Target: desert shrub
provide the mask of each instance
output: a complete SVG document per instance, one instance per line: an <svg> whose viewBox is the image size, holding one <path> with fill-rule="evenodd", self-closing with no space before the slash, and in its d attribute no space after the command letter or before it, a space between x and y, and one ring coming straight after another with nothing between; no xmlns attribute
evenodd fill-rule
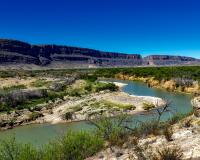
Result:
<svg viewBox="0 0 200 160"><path fill-rule="evenodd" d="M164 128L169 124L160 122L158 120L154 119L151 120L143 122L140 122L136 128L135 127L134 133L135 135L140 137L142 136L146 136L151 134L155 135L159 135L162 134L163 130L163 128Z"/></svg>
<svg viewBox="0 0 200 160"><path fill-rule="evenodd" d="M45 98L41 98L39 99L32 99L19 104L14 107L17 109L22 109L26 108L30 110L38 110L36 109L38 104L41 104L45 102L46 101Z"/></svg>
<svg viewBox="0 0 200 160"><path fill-rule="evenodd" d="M92 84L93 83L88 82L85 87L84 89L88 92L92 92L93 87Z"/></svg>
<svg viewBox="0 0 200 160"><path fill-rule="evenodd" d="M185 117L186 115L178 113L172 116L172 118L167 122L172 125L176 123Z"/></svg>
<svg viewBox="0 0 200 160"><path fill-rule="evenodd" d="M53 142L55 143L50 143L44 150L41 157L43 157L40 159L48 160L50 159L55 160L53 159L60 160L82 160L86 158L87 157L91 156L100 150L103 146L103 140L97 135L92 134L87 132L75 132L69 131L66 135L57 141Z"/></svg>
<svg viewBox="0 0 200 160"><path fill-rule="evenodd" d="M103 148L103 139L97 135L91 133L85 132L75 132L69 131L67 134L62 137L40 148L33 147L32 145L28 144L17 143L15 139L13 138L7 140L1 141L0 146L0 159L3 160L82 160L90 156L91 156Z"/></svg>
<svg viewBox="0 0 200 160"><path fill-rule="evenodd" d="M92 75L84 74L86 75L82 76L83 79L88 81L90 82L94 82L99 78L95 75Z"/></svg>
<svg viewBox="0 0 200 160"><path fill-rule="evenodd" d="M17 76L17 73L13 71L0 71L0 77L2 78L15 77Z"/></svg>
<svg viewBox="0 0 200 160"><path fill-rule="evenodd" d="M0 112L5 111L10 111L11 110L10 106L9 106L5 104L0 104Z"/></svg>
<svg viewBox="0 0 200 160"><path fill-rule="evenodd" d="M139 77L153 77L157 80L161 81L162 79L167 80L174 78L178 78L187 79L186 83L184 80L184 84L189 85L187 84L191 84L191 83L190 79L199 81L200 79L200 70L199 66L175 66L173 67L148 67L130 68L109 68L111 69L106 68L96 69L94 73L93 74L99 77L114 78L115 76L116 75L120 73L124 75L134 76Z"/></svg>
<svg viewBox="0 0 200 160"><path fill-rule="evenodd" d="M0 159L3 160L39 160L38 153L37 151L32 145L28 144L23 144L17 143L15 139L13 138L12 138L8 140L1 141L0 146Z"/></svg>
<svg viewBox="0 0 200 160"><path fill-rule="evenodd" d="M118 88L115 84L111 83L108 83L96 82L94 88L95 92L103 91L104 90L117 91L118 89Z"/></svg>
<svg viewBox="0 0 200 160"><path fill-rule="evenodd" d="M69 92L68 93L69 96L76 97L81 97L82 94L79 89L74 89Z"/></svg>
<svg viewBox="0 0 200 160"><path fill-rule="evenodd" d="M49 86L51 82L49 81L44 80L40 79L37 80L31 83L31 86L34 87L48 87Z"/></svg>
<svg viewBox="0 0 200 160"><path fill-rule="evenodd" d="M32 113L29 118L29 120L33 121L42 116L42 114L38 112L32 112Z"/></svg>
<svg viewBox="0 0 200 160"><path fill-rule="evenodd" d="M73 117L73 112L68 112L66 113L65 113L63 118L66 120L71 120Z"/></svg>
<svg viewBox="0 0 200 160"><path fill-rule="evenodd" d="M176 146L170 148L168 147L164 148L160 150L158 150L157 154L153 155L152 159L155 160L182 160L183 156L183 154L180 148Z"/></svg>
<svg viewBox="0 0 200 160"><path fill-rule="evenodd" d="M167 141L172 141L173 139L172 140L173 131L171 127L167 126L166 126L163 131L163 133Z"/></svg>
<svg viewBox="0 0 200 160"><path fill-rule="evenodd" d="M151 110L151 109L155 108L155 105L151 103L145 103L144 101L143 105L143 109L147 111Z"/></svg>
<svg viewBox="0 0 200 160"><path fill-rule="evenodd" d="M128 117L125 115L123 115L115 119L113 119L107 118L102 116L101 118L96 121L92 121L91 120L92 124L96 126L96 131L97 135L100 135L105 140L109 142L109 145L113 146L114 145L120 146L127 141L128 136L130 132L127 130L126 126L127 126L126 122L128 121Z"/></svg>
<svg viewBox="0 0 200 160"><path fill-rule="evenodd" d="M184 123L184 127L189 128L187 127L191 127L192 123L192 119L187 119L182 123Z"/></svg>
<svg viewBox="0 0 200 160"><path fill-rule="evenodd" d="M102 105L107 108L111 108L111 109L115 107L119 109L128 110L134 110L136 107L135 106L130 104L126 104L114 102L103 100L98 103L102 104Z"/></svg>
<svg viewBox="0 0 200 160"><path fill-rule="evenodd" d="M37 90L17 90L11 91L7 93L2 94L1 97L1 103L2 103L9 106L13 108L17 107L19 105L23 104L32 100L37 99L45 98L47 95L47 91L43 89L39 89Z"/></svg>
<svg viewBox="0 0 200 160"><path fill-rule="evenodd" d="M24 85L12 85L14 86L4 87L3 87L2 91L7 92L15 90L24 89L28 88Z"/></svg>
<svg viewBox="0 0 200 160"><path fill-rule="evenodd" d="M58 98L63 99L65 95L66 97L67 93L65 92L59 92L49 91L46 98L46 101L50 100L53 101Z"/></svg>

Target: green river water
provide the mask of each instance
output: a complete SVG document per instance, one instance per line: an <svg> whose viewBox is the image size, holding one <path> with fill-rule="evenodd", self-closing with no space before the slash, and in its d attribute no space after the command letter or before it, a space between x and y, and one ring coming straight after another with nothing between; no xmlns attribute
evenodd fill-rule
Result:
<svg viewBox="0 0 200 160"><path fill-rule="evenodd" d="M91 129L91 125L84 121L80 122L76 122L63 124L54 124L56 125L48 124L37 124L17 127L13 129L0 132L0 140L15 136L17 141L23 142L26 143L31 143L38 146L39 145L45 144L54 139L62 135L69 130L87 130ZM127 93L142 96L151 96L163 98L171 101L171 107L174 112L181 113L187 113L191 111L192 109L191 102L191 96L186 94L180 93L169 92L164 90L152 88L149 88L145 83L136 81L125 81L113 80L120 82L129 84L124 87L123 86L123 91ZM154 116L153 115L153 114L137 114L139 115L134 115L130 118L134 120L147 121ZM173 115L170 113L165 113L162 118L162 120L165 120L169 118Z"/></svg>

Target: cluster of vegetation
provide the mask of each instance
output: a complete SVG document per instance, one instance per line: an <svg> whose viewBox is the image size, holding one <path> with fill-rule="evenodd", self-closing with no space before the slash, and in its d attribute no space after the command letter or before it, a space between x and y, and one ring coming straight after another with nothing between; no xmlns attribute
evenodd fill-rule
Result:
<svg viewBox="0 0 200 160"><path fill-rule="evenodd" d="M63 137L48 144L39 149L37 149L33 146L30 144L25 144L17 143L15 139L11 138L11 139L3 141L0 144L0 159L3 160L82 160L92 155L102 149L103 145L103 139L100 137L87 132L74 132L70 131L64 136Z"/></svg>
<svg viewBox="0 0 200 160"><path fill-rule="evenodd" d="M184 78L189 79L196 80L200 81L200 67L198 66L180 66L176 67L175 66L171 67L147 67L129 68L119 68L101 69L97 69L94 74L97 77L101 77L114 78L116 74L122 73L122 74L139 77L153 77L157 80L163 80L161 79L169 80L173 78Z"/></svg>
<svg viewBox="0 0 200 160"><path fill-rule="evenodd" d="M39 79L31 83L32 88L33 87L38 87L36 88L41 87L49 87L49 86L51 83L51 81L41 80L43 79Z"/></svg>
<svg viewBox="0 0 200 160"><path fill-rule="evenodd" d="M127 115L123 115L119 117L112 119L103 117L103 116L98 117L94 120L90 120L89 123L95 126L94 130L91 132L84 132L86 131L77 132L69 131L62 137L40 148L36 148L29 144L24 144L18 143L13 139L2 141L0 144L0 159L4 160L55 160L53 159L62 160L64 159L69 160L81 160L91 156L98 152L106 147L110 147L117 146L121 147L125 143L130 143L135 149L135 154L140 157L144 159L161 160L181 160L183 155L181 150L177 147L165 147L159 150L151 155L145 154L145 149L141 147L138 143L139 139L144 136L151 134L164 134L168 141L172 141L171 136L173 132L170 127L171 120L167 122L161 122L157 120L153 120L148 122L143 123L135 128L130 128L131 119ZM33 118L38 115L37 114L32 116Z"/></svg>
<svg viewBox="0 0 200 160"><path fill-rule="evenodd" d="M23 70L19 71L20 70L14 70L0 71L0 78L17 77L41 77L46 76L46 77L50 76L57 77L64 77L67 75L73 75L75 74L79 76L79 78L88 79L86 80L94 81L99 77L101 77L114 78L116 74L120 73L139 77L150 77L148 76L154 77L158 80L166 79L168 80L174 78L186 78L200 81L200 67L198 66L174 66L172 67L148 67L128 68L111 68L91 69L73 69L45 70L46 71L41 70L27 71Z"/></svg>
<svg viewBox="0 0 200 160"><path fill-rule="evenodd" d="M87 81L83 81L85 82L81 85L77 85L76 87L67 87L66 91L67 93L67 95L71 96L75 96L79 97L83 95L89 94L90 93L94 93L106 90L113 91L117 91L118 89L118 87L112 83L106 83L95 81L96 82Z"/></svg>
<svg viewBox="0 0 200 160"><path fill-rule="evenodd" d="M3 71L5 70L0 71L0 78L3 78L18 77L24 78L29 77L66 77L68 75L77 75L81 78L82 77L89 72L91 73L95 71L92 69L49 69L47 70L9 70Z"/></svg>
<svg viewBox="0 0 200 160"><path fill-rule="evenodd" d="M155 108L155 105L151 103L148 103L144 102L143 105L143 109L147 111L151 110L151 109Z"/></svg>
<svg viewBox="0 0 200 160"><path fill-rule="evenodd" d="M152 156L152 159L155 160L182 160L183 158L183 153L181 149L179 147L175 146L173 147L165 147L162 149L157 151L157 153Z"/></svg>
<svg viewBox="0 0 200 160"><path fill-rule="evenodd" d="M25 98L24 94L20 94L21 90L26 88L26 86L22 85L13 86L4 88L0 91L0 97L5 97L5 102L0 102L0 111L9 111L15 109L22 109L26 108L28 109L36 107L39 104L45 103L50 101L55 102L56 99L64 99L65 96L81 97L81 96L92 93L99 92L105 90L115 91L118 90L118 87L111 83L103 83L96 81L92 81L88 79L89 80L83 80L82 79L83 83L82 85L76 84L78 85L73 85L76 87L72 87L72 85L67 85L63 83L56 83L63 86L59 88L60 89L55 91L49 88L45 89L45 94L41 96L37 97L33 96L28 96ZM39 79L32 83L31 85L35 87L49 86L51 82L42 80Z"/></svg>
<svg viewBox="0 0 200 160"><path fill-rule="evenodd" d="M113 109L113 108L117 109L130 110L134 110L136 107L134 105L130 104L125 104L113 102L105 100L100 100L102 101L95 102L91 104L90 105L95 108L101 108L101 107Z"/></svg>
<svg viewBox="0 0 200 160"><path fill-rule="evenodd" d="M14 85L7 87L2 87L4 88L0 89L0 94L4 94L3 93L12 91L21 89L25 89L28 88L24 85Z"/></svg>

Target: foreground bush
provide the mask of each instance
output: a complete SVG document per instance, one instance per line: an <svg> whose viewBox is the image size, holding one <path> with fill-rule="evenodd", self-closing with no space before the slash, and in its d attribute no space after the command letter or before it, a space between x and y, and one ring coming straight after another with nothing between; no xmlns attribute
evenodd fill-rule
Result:
<svg viewBox="0 0 200 160"><path fill-rule="evenodd" d="M37 151L34 147L29 144L22 144L16 143L15 139L13 137L12 139L4 141L1 142L0 147L0 160L39 160L39 156Z"/></svg>
<svg viewBox="0 0 200 160"><path fill-rule="evenodd" d="M105 141L109 142L109 145L112 146L121 146L127 141L128 137L130 134L130 130L127 129L127 124L129 120L127 116L128 115L121 115L120 117L116 118L113 119L109 118L103 116L96 120L92 120L90 121L92 125L94 125L96 128L96 134L103 138Z"/></svg>
<svg viewBox="0 0 200 160"><path fill-rule="evenodd" d="M175 146L174 147L168 148L163 148L163 149L158 151L156 155L154 155L152 159L155 160L182 160L183 156L183 154L180 148Z"/></svg>
<svg viewBox="0 0 200 160"><path fill-rule="evenodd" d="M37 149L32 146L33 145L27 144L21 144L16 142L13 138L9 140L3 141L0 144L0 160L81 160L86 158L87 157L91 156L100 150L103 146L103 141L99 136L86 132L68 132L65 136L47 145L41 149Z"/></svg>

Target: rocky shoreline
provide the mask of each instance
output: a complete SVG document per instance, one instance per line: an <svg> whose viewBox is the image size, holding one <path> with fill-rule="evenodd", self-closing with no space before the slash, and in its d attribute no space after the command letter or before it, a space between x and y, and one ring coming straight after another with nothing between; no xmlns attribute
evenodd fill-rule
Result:
<svg viewBox="0 0 200 160"><path fill-rule="evenodd" d="M86 159L89 160L128 160L139 159L141 158L139 154L138 153L138 149L139 149L143 152L144 156L152 155L155 154L165 148L175 148L180 149L182 155L182 159L185 160L198 160L200 157L200 147L199 149L200 143L199 126L200 118L193 115L182 120L178 123L172 126L172 130L171 141L167 140L165 136L163 135L150 135L146 137L136 140L135 137L130 136L128 141L126 142L121 146L117 146L107 147L92 157ZM137 141L137 145L136 143L135 141Z"/></svg>
<svg viewBox="0 0 200 160"><path fill-rule="evenodd" d="M101 92L83 96L81 97L75 97L65 96L63 100L58 98L54 103L50 102L38 105L38 111L31 111L27 109L12 111L9 113L2 113L0 116L1 126L1 130L11 129L18 126L31 124L38 123L53 123L51 124L59 123L63 123L88 120L90 118L94 118L98 114L103 114L108 117L112 117L117 116L123 114L137 114L145 111L144 106L148 104L152 107L151 109L165 105L164 100L154 97L142 96L138 96L130 95L120 91L115 92L105 91L101 91ZM127 84L115 82L113 83L119 87L123 87Z"/></svg>
<svg viewBox="0 0 200 160"><path fill-rule="evenodd" d="M175 92L179 92L189 94L200 95L200 89L199 91L200 85L199 87L198 81L196 81L189 79L180 79L162 80L160 81L155 79L154 77L138 77L127 75L122 74L118 74L114 77L121 80L139 81L141 81L147 83L149 87L160 88L160 89L164 89L168 91Z"/></svg>
<svg viewBox="0 0 200 160"><path fill-rule="evenodd" d="M140 159L142 155L146 157L151 157L159 152L163 151L161 150L170 151L170 149L176 149L175 153L181 155L181 159L186 160L196 160L200 159L200 133L199 135L200 129L200 97L195 97L191 102L194 109L192 114L180 120L176 123L170 126L170 131L168 134L160 135L155 135L151 134L145 137L142 137L138 139L135 137L130 135L128 139L122 146L118 146L106 147L99 152L95 155L86 159L87 160L125 160ZM171 152L164 152L169 153Z"/></svg>
<svg viewBox="0 0 200 160"><path fill-rule="evenodd" d="M47 114L42 117L45 123L46 122L55 124L56 123L62 123L66 122L79 121L88 120L89 118L94 119L96 115L100 114L104 114L107 117L111 117L118 116L122 114L129 114L127 115L137 114L146 110L143 107L143 103L147 103L152 104L156 107L160 107L164 105L165 105L165 103L163 99L152 97L144 97L129 95L123 92L112 92L114 93L108 92L103 92L101 93L88 96L83 99L80 99L76 101L69 101L53 109L53 114Z"/></svg>

